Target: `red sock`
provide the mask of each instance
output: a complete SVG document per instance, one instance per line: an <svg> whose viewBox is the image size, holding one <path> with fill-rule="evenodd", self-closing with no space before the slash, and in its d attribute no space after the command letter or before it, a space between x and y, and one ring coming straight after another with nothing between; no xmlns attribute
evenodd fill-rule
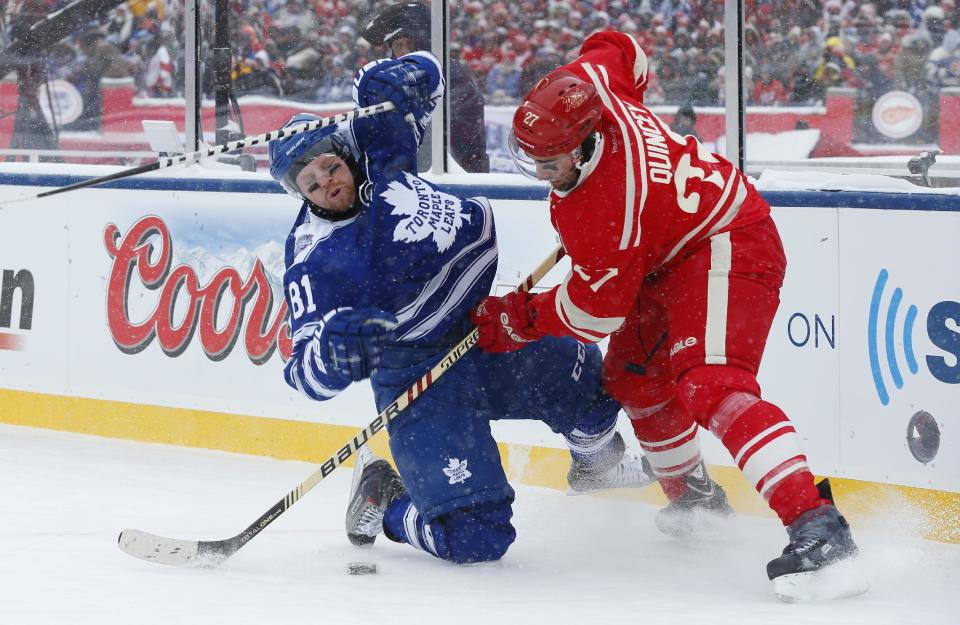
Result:
<svg viewBox="0 0 960 625"><path fill-rule="evenodd" d="M815 485L813 476L808 467L806 457L799 445L799 438L792 424L780 408L763 400L757 400L739 414L719 426L725 430L715 432L734 459L737 465L786 526L792 523L800 514L823 504Z"/></svg>
<svg viewBox="0 0 960 625"><path fill-rule="evenodd" d="M682 495L686 490L686 476L699 465L702 459L697 434L699 428L688 415L679 408L679 402L671 400L667 404L651 409L624 408L630 418L636 436L666 496L672 501Z"/></svg>

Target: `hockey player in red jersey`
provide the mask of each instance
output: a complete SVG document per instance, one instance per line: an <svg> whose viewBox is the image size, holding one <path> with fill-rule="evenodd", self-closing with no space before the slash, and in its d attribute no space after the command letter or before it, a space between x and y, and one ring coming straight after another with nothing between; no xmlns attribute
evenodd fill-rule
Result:
<svg viewBox="0 0 960 625"><path fill-rule="evenodd" d="M586 39L579 58L549 74L532 89L514 115L511 147L518 165L529 175L551 182L551 220L572 262L572 270L558 287L539 295L519 293L484 300L473 315L480 329L480 347L489 351L509 351L546 336L573 336L588 343L611 337L604 364L605 388L625 406L637 436L671 504L657 515L658 528L679 538L697 530L692 521L707 511L730 514L724 492L706 475L697 438L698 427L706 428L721 440L741 470L785 525L791 540L781 556L768 563L767 571L778 595L785 600L816 599L866 590L859 581L848 588L819 588L823 569L847 568L857 550L846 521L836 509L826 480L816 485L793 425L780 408L762 398L756 375L778 302L787 260L768 205L743 174L728 161L704 148L693 136L680 136L641 103L647 80L647 58L631 36L604 31Z"/></svg>

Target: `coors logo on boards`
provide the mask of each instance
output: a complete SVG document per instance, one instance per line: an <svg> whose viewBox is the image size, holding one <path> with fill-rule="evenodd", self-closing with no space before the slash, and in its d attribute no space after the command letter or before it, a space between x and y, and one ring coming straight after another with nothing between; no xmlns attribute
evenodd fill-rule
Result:
<svg viewBox="0 0 960 625"><path fill-rule="evenodd" d="M279 290L283 271L283 249L277 242L268 242L251 252L241 247L226 259L218 258L205 249L197 247L184 253L176 249L167 224L156 215L140 218L125 234L114 224L108 224L104 232L104 243L113 263L107 285L107 321L114 343L126 354L135 354L147 348L155 339L168 356L177 357L187 349L195 334L206 356L215 362L226 358L239 341L254 364L264 364L278 347L284 361L291 355L291 345L286 304Z"/></svg>

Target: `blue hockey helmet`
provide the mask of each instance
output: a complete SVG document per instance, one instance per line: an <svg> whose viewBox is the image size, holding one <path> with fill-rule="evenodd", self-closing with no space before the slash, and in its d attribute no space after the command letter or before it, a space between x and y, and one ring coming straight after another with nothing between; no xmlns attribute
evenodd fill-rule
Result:
<svg viewBox="0 0 960 625"><path fill-rule="evenodd" d="M346 129L338 125L323 128L270 142L269 155L271 164L270 174L283 187L286 192L305 201L309 201L296 184L297 177L303 168L314 159L325 154L334 154L345 161L353 176L355 187L359 190L363 182L356 159L342 131ZM284 128L302 124L319 119L316 115L301 113L291 118Z"/></svg>

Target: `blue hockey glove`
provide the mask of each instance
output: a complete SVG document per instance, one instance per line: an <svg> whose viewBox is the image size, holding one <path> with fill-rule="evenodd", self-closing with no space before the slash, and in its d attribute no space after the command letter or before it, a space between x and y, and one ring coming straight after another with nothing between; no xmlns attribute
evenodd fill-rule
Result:
<svg viewBox="0 0 960 625"><path fill-rule="evenodd" d="M397 323L396 317L384 311L371 308L357 310L350 308L342 308L336 310L318 331L318 338L321 348L321 357L340 374L354 381L358 381L368 378L379 366L383 347L394 340L393 330Z"/></svg>
<svg viewBox="0 0 960 625"><path fill-rule="evenodd" d="M430 76L427 71L419 67L414 61L387 61L374 66L365 71L362 91L359 95L359 105L363 107L386 101L392 102L400 116L406 118L411 114L415 120L420 120L425 114L430 101L431 92L430 85Z"/></svg>

